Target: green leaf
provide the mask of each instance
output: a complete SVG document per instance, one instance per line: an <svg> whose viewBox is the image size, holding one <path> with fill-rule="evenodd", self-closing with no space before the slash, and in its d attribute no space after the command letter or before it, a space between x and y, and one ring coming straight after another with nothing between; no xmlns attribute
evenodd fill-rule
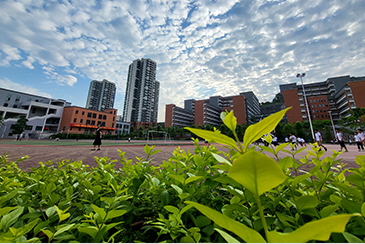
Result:
<svg viewBox="0 0 365 244"><path fill-rule="evenodd" d="M106 217L105 221L109 220L110 219L119 217L123 215L128 211L126 210L118 210L114 209L110 211L109 211Z"/></svg>
<svg viewBox="0 0 365 244"><path fill-rule="evenodd" d="M40 219L38 218L20 228L18 230L17 236L22 236L31 231Z"/></svg>
<svg viewBox="0 0 365 244"><path fill-rule="evenodd" d="M193 177L189 177L189 178L185 180L185 185L189 184L189 183L205 178L202 176L191 176Z"/></svg>
<svg viewBox="0 0 365 244"><path fill-rule="evenodd" d="M179 175L177 175L169 174L168 176L173 179L179 182L183 185L184 185L185 180L183 176Z"/></svg>
<svg viewBox="0 0 365 244"><path fill-rule="evenodd" d="M48 194L50 194L55 190L57 189L56 185L52 182L53 183L49 183L47 186L47 190Z"/></svg>
<svg viewBox="0 0 365 244"><path fill-rule="evenodd" d="M281 233L274 231L268 232L268 241L276 243L304 243L310 241L310 240L327 241L332 233L336 232L340 233L344 232L347 223L351 217L360 215L356 214L342 214L340 215L332 216L322 219L314 221L307 223L294 231L290 233Z"/></svg>
<svg viewBox="0 0 365 244"><path fill-rule="evenodd" d="M20 207L15 210L11 211L11 212L4 215L0 222L0 229L4 230L4 232L7 232L8 228L16 222L21 214L23 213L24 207Z"/></svg>
<svg viewBox="0 0 365 244"><path fill-rule="evenodd" d="M183 214L184 213L189 210L189 209L193 207L194 206L189 205L185 206L179 213L178 216L180 219Z"/></svg>
<svg viewBox="0 0 365 244"><path fill-rule="evenodd" d="M361 212L364 217L365 217L365 202L364 202L361 207Z"/></svg>
<svg viewBox="0 0 365 244"><path fill-rule="evenodd" d="M172 187L176 190L178 194L182 194L182 192L183 192L181 188L173 184L171 184L171 188Z"/></svg>
<svg viewBox="0 0 365 244"><path fill-rule="evenodd" d="M85 227L79 227L78 230L80 232L85 233L92 237L94 240L96 236L98 232L98 231L97 227L93 226L87 226Z"/></svg>
<svg viewBox="0 0 365 244"><path fill-rule="evenodd" d="M223 122L231 131L235 133L236 128L237 124L237 120L235 116L233 115L233 111L228 112L230 113L226 112L221 112L220 116Z"/></svg>
<svg viewBox="0 0 365 244"><path fill-rule="evenodd" d="M279 161L279 165L284 172L286 172L287 169L293 167L293 160L295 160L291 157L287 156L283 158Z"/></svg>
<svg viewBox="0 0 365 244"><path fill-rule="evenodd" d="M314 196L304 195L306 196L302 196L297 199L296 200L295 202L298 209L301 211L305 209L311 208L315 208L318 204L318 201L316 197Z"/></svg>
<svg viewBox="0 0 365 244"><path fill-rule="evenodd" d="M196 223L197 227L201 228L206 226L210 224L211 224L211 220L205 216L201 215L199 215L196 219ZM189 206L191 206L190 204Z"/></svg>
<svg viewBox="0 0 365 244"><path fill-rule="evenodd" d="M228 243L240 243L240 241L239 241L224 231L216 228L213 229L216 230L227 242Z"/></svg>
<svg viewBox="0 0 365 244"><path fill-rule="evenodd" d="M235 160L231 168L228 173L228 176L232 178L239 183L244 186L254 194L259 195L277 186L283 182L287 178L277 163L271 158L258 152L254 151L242 155Z"/></svg>
<svg viewBox="0 0 365 244"><path fill-rule="evenodd" d="M344 236L348 243L363 243L363 241L354 235L350 233L346 232L343 232L343 236Z"/></svg>
<svg viewBox="0 0 365 244"><path fill-rule="evenodd" d="M106 212L101 208L100 208L97 206L93 204L91 204L92 207L95 212L99 214L102 220L105 218L106 214Z"/></svg>
<svg viewBox="0 0 365 244"><path fill-rule="evenodd" d="M337 203L336 205L331 205L327 206L322 209L321 208L320 215L323 219L324 218L329 216L335 212L338 208L338 207Z"/></svg>
<svg viewBox="0 0 365 244"><path fill-rule="evenodd" d="M225 135L220 133L218 130L213 132L213 131L202 130L200 129L196 129L188 127L184 127L184 129L191 131L191 132L200 137L209 141L213 141L220 144L227 145L239 151L239 150L235 141L231 138Z"/></svg>
<svg viewBox="0 0 365 244"><path fill-rule="evenodd" d="M46 213L47 217L51 217L56 211L56 210L54 206L50 207L46 210Z"/></svg>
<svg viewBox="0 0 365 244"><path fill-rule="evenodd" d="M64 226L55 232L54 236L56 236L66 231L67 231L72 228L75 224L66 224L68 225Z"/></svg>
<svg viewBox="0 0 365 244"><path fill-rule="evenodd" d="M188 236L185 236L180 239L180 243L195 243L195 240L192 238Z"/></svg>
<svg viewBox="0 0 365 244"><path fill-rule="evenodd" d="M52 240L53 234L50 230L41 229L42 232L47 235L47 236L50 242L51 238Z"/></svg>
<svg viewBox="0 0 365 244"><path fill-rule="evenodd" d="M244 150L247 151L249 145L253 142L261 138L262 136L271 132L275 129L277 125L281 120L285 114L287 110L291 109L289 108L283 110L269 116L265 118L259 122L248 127L245 132L244 137L244 143L243 141Z"/></svg>
<svg viewBox="0 0 365 244"><path fill-rule="evenodd" d="M211 153L214 158L220 163L222 163L226 164L230 166L232 165L228 160L217 154L213 153Z"/></svg>
<svg viewBox="0 0 365 244"><path fill-rule="evenodd" d="M168 205L163 207L165 208L165 209L170 212L176 215L180 214L179 213L179 209L174 206Z"/></svg>
<svg viewBox="0 0 365 244"><path fill-rule="evenodd" d="M283 144L279 144L275 149L276 153L277 153L283 149L287 146L288 146L289 143L281 143Z"/></svg>
<svg viewBox="0 0 365 244"><path fill-rule="evenodd" d="M261 243L266 242L262 236L256 231L230 218L210 208L200 204L193 202L187 201L184 203L192 205L196 208L203 214L209 218L221 227L233 232L234 233L242 239L243 241L252 243L257 242Z"/></svg>
<svg viewBox="0 0 365 244"><path fill-rule="evenodd" d="M5 207L0 209L0 217L6 214L15 209L17 209L16 205L15 207Z"/></svg>

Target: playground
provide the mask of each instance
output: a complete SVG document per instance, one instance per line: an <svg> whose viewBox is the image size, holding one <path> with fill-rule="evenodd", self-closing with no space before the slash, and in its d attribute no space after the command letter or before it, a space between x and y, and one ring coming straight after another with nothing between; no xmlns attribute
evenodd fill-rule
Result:
<svg viewBox="0 0 365 244"><path fill-rule="evenodd" d="M29 158L18 163L19 167L27 171L34 167L38 167L40 162L52 161L56 162L60 160L80 161L93 167L97 166L94 157L106 157L118 161L120 158L118 150L125 152L126 159L133 159L145 156L144 147L148 141L138 140L132 140L129 142L125 140L104 140L100 151L91 151L93 140L29 140L15 141L2 139L0 142L0 155L7 155L9 160L14 161L22 157L28 156ZM183 150L189 150L193 152L195 147L192 141L184 140L179 141L158 141L148 142L148 146L155 145L155 150L162 150L156 154L151 162L157 165L170 158L174 150L179 147ZM346 145L350 152L344 152L338 157L342 159L342 162L347 163L347 167L356 167L355 158L358 155L365 155L365 152L358 152L356 145ZM322 158L332 155L332 150L338 151L340 145L326 144L327 150ZM306 149L296 155L296 160L307 154ZM280 151L279 157L282 158L289 155ZM228 152L228 149L215 145L223 151ZM120 163L116 162L116 168L122 167ZM202 146L207 145L203 141L199 143ZM268 153L264 153L269 156L273 156ZM289 150L289 147L285 149Z"/></svg>

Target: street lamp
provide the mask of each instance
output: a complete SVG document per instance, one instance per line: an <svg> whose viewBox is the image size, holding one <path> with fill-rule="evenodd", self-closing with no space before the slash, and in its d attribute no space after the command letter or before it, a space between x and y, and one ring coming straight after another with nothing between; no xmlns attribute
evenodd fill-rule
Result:
<svg viewBox="0 0 365 244"><path fill-rule="evenodd" d="M303 94L304 94L304 98L307 112L307 118L310 124L310 127L313 141L315 141L314 133L312 123L310 116L310 112L307 100L305 91L303 82L302 77L305 77L305 73L301 73L303 74L297 74L296 77L301 79Z"/></svg>
<svg viewBox="0 0 365 244"><path fill-rule="evenodd" d="M334 124L331 113L332 111L329 110L328 112L330 117L331 122L333 129L334 137L336 137L335 127Z"/></svg>

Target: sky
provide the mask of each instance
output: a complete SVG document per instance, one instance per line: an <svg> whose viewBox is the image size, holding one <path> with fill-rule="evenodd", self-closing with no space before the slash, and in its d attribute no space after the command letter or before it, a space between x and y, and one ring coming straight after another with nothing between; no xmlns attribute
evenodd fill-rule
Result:
<svg viewBox="0 0 365 244"><path fill-rule="evenodd" d="M241 92L253 91L261 102L271 101L279 91L279 84L300 82L295 74L305 72L304 83L320 82L332 77L348 75L353 76L365 76L365 0L359 0L223 0L181 0L177 1L161 0L17 0L0 0L0 87L70 101L72 105L85 107L90 81L106 79L116 83L117 89L114 107L118 109L118 114L122 115L129 64L135 59L150 58L157 63L156 80L160 81L160 90L158 122L164 122L166 104L175 104L182 107L185 99L204 99L217 95L226 96L237 95Z"/></svg>

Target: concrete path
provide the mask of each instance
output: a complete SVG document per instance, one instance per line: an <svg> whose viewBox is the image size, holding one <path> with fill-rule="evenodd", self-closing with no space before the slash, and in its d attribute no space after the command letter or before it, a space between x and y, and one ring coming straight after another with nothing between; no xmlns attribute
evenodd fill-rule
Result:
<svg viewBox="0 0 365 244"><path fill-rule="evenodd" d="M117 149L126 152L125 157L129 159L135 159L135 157L145 157L144 149L144 145L121 145L116 142L115 145L102 146L101 151L91 151L92 140L90 142L90 146L56 146L34 145L16 145L0 144L0 155L8 155L9 160L14 160L28 155L29 158L17 164L24 170L29 170L33 167L39 167L39 162L43 162L51 160L55 162L62 159L67 159L71 161L77 161L81 160L85 163L93 167L97 165L95 162L94 156L103 157L107 157L114 161L120 159ZM171 145L161 143L156 145L155 150L160 150L162 151L154 155L153 163L159 164L166 160L171 156L173 151L178 147L177 144ZM343 162L347 163L349 167L356 167L355 158L358 155L365 155L365 152L358 152L357 147L353 145L347 145L349 152L344 152L338 157L343 159ZM195 147L192 142L184 141L179 141L180 147L183 151L189 149L192 153ZM331 156L332 154L332 150L338 150L340 145L325 145L329 150L325 152L324 157ZM305 149L303 152L299 153L296 157L298 159L307 154ZM289 156L286 154L281 152L280 157ZM222 151L229 151L225 148L220 147ZM122 164L116 163L116 167L119 168ZM265 153L269 156L272 156L268 153ZM204 145L203 141L200 145Z"/></svg>

